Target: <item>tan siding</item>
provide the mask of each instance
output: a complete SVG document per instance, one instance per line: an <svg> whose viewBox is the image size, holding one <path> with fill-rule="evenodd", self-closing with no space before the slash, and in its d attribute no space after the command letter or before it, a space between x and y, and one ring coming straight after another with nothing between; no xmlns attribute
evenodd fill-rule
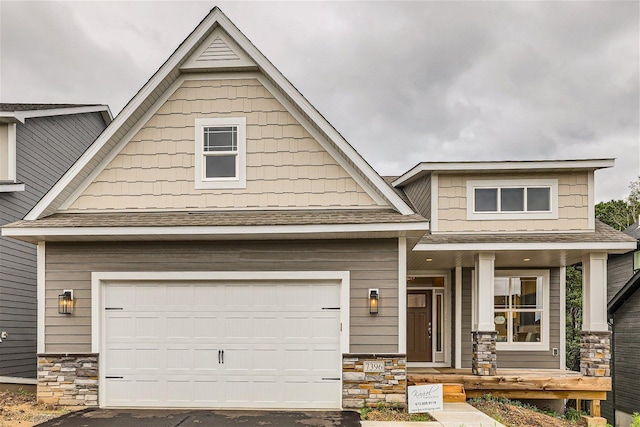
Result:
<svg viewBox="0 0 640 427"><path fill-rule="evenodd" d="M438 231L443 232L511 232L534 231L581 231L588 230L588 172L567 172L569 173L546 174L542 173L493 175L467 174L453 175L445 174L439 175L438 214ZM467 220L467 180L483 180L486 179L514 180L519 179L558 179L558 219L492 220Z"/></svg>
<svg viewBox="0 0 640 427"><path fill-rule="evenodd" d="M351 283L350 307L351 337L351 352L397 352L398 308L397 288L398 278L398 240L386 240L284 242L156 243L47 244L46 259L46 318L45 339L47 352L91 352L91 272L97 271L350 271ZM76 304L73 316L62 316L57 314L57 295L64 289L74 289ZM380 288L380 313L375 316L369 315L367 296L368 288Z"/></svg>
<svg viewBox="0 0 640 427"><path fill-rule="evenodd" d="M131 140L72 205L69 211L147 210L217 208L353 207L376 206L375 202L267 90L256 79L244 80L210 80L185 82ZM195 190L195 119L208 117L247 117L247 189Z"/></svg>
<svg viewBox="0 0 640 427"><path fill-rule="evenodd" d="M557 348L561 352L560 333L560 271L557 267L550 270L550 328L549 351L498 351L497 356L498 369L505 368L560 369L560 357L552 355L552 349ZM462 319L462 367L471 368L472 352L471 334L472 322L471 293L472 269L464 268L463 274Z"/></svg>

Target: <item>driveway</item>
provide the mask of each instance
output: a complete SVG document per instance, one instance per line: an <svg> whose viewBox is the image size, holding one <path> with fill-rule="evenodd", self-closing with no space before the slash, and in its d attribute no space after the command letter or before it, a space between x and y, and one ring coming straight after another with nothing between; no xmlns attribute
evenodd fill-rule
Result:
<svg viewBox="0 0 640 427"><path fill-rule="evenodd" d="M232 427L236 426L249 427L257 426L288 427L294 426L307 427L360 427L359 413L351 411L247 411L243 410L233 411L181 410L122 410L88 409L71 413L39 425L41 427L129 427L147 426L152 427L192 427L217 426Z"/></svg>

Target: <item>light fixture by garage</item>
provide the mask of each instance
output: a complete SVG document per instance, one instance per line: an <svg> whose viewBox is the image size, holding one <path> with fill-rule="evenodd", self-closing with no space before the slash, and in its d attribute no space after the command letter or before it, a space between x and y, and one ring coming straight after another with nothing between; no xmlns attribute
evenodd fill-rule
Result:
<svg viewBox="0 0 640 427"><path fill-rule="evenodd" d="M370 314L378 314L379 296L379 289L369 289L369 306Z"/></svg>

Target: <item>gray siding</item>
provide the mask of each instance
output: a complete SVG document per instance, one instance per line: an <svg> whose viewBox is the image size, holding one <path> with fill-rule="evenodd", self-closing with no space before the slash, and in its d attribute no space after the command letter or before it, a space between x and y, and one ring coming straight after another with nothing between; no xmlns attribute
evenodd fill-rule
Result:
<svg viewBox="0 0 640 427"><path fill-rule="evenodd" d="M417 209L418 213L428 219L431 219L431 176L430 174L403 187L403 190L411 202L413 206Z"/></svg>
<svg viewBox="0 0 640 427"><path fill-rule="evenodd" d="M620 255L610 255L607 264L607 289L608 301L610 301L627 282L633 275L633 252Z"/></svg>
<svg viewBox="0 0 640 427"><path fill-rule="evenodd" d="M27 187L24 192L0 193L0 226L21 219L60 178L104 129L105 125L100 112L76 115L26 119L25 124L17 124L17 179ZM36 378L36 246L0 236L0 330L8 332L9 337L0 344L0 376L11 376Z"/></svg>
<svg viewBox="0 0 640 427"><path fill-rule="evenodd" d="M640 292L636 291L626 303L615 313L614 324L614 338L613 348L614 366L613 383L616 408L630 414L640 411L638 403L638 384L640 384L640 371L638 367L638 356L640 352L640 328L638 328L638 322L640 318Z"/></svg>
<svg viewBox="0 0 640 427"><path fill-rule="evenodd" d="M557 348L561 351L560 336L560 270L553 267L550 271L550 328L549 351L499 351L497 354L498 368L521 368L544 369L560 369L560 357L552 355L552 349ZM472 281L472 268L463 268L462 323L462 367L471 368L472 353L471 332L472 319L471 315L472 299L471 289Z"/></svg>
<svg viewBox="0 0 640 427"><path fill-rule="evenodd" d="M250 242L126 243L49 243L46 247L46 352L82 353L91 351L91 271L350 271L351 299L350 309L351 341L350 351L356 353L382 353L397 352L398 332L398 244L396 239L381 240L271 241ZM57 315L57 295L64 289L74 289L76 304L73 316ZM369 288L380 288L380 313L375 316L369 315L367 293Z"/></svg>

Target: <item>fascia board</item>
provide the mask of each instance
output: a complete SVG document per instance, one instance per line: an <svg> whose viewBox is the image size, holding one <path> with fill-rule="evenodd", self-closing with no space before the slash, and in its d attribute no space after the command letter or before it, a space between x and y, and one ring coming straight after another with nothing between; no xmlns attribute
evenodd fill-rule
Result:
<svg viewBox="0 0 640 427"><path fill-rule="evenodd" d="M97 112L103 113L103 117L106 115L109 119L107 124L111 123L112 117L109 107L105 105L96 105L92 106L86 106L62 108L38 110L23 111L15 112L15 115L23 124L25 119L31 118L46 117L79 114Z"/></svg>
<svg viewBox="0 0 640 427"><path fill-rule="evenodd" d="M18 117L15 112L0 112L0 123L23 123L24 125L24 120Z"/></svg>
<svg viewBox="0 0 640 427"><path fill-rule="evenodd" d="M636 248L636 242L585 242L557 243L478 243L456 244L439 243L427 244L418 244L412 249L415 251L493 251L542 250L632 250Z"/></svg>
<svg viewBox="0 0 640 427"><path fill-rule="evenodd" d="M536 171L563 170L593 170L613 167L616 159L608 158L606 159L584 159L568 160L514 161L494 162L490 161L484 162L446 162L420 163L391 183L395 187L407 184L414 178L422 173L435 172L462 172L495 171L526 170Z"/></svg>
<svg viewBox="0 0 640 427"><path fill-rule="evenodd" d="M55 228L37 227L19 228L2 227L1 236L12 237L51 236L142 236L165 235L232 235L245 234L260 235L283 234L334 233L408 231L429 231L429 222L416 222L407 224L389 223L317 225L253 226L192 226L170 227L63 227Z"/></svg>

